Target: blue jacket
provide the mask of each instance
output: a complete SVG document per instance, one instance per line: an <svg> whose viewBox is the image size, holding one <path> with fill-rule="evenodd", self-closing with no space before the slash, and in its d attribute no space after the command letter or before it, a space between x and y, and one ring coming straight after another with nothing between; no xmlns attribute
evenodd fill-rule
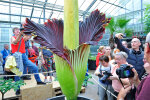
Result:
<svg viewBox="0 0 150 100"><path fill-rule="evenodd" d="M143 64L144 65L143 59L144 57L144 52L140 49L141 50L136 52L134 49L129 49L124 47L121 42L121 40L119 40L119 39L115 37L115 43L117 44L117 48L121 51L123 51L127 53L128 55L127 62L132 65L133 65L133 66L136 70L140 78L141 78L144 72L145 72L144 68Z"/></svg>
<svg viewBox="0 0 150 100"><path fill-rule="evenodd" d="M1 51L3 58L3 64L5 64L5 61L6 57L10 54L10 50L5 51L7 50L5 49Z"/></svg>

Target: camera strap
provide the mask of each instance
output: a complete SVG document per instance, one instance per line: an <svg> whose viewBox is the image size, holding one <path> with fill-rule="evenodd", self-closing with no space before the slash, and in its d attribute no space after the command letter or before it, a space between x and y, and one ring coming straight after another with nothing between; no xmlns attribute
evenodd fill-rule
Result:
<svg viewBox="0 0 150 100"><path fill-rule="evenodd" d="M119 79L124 89L125 89L125 88L119 76Z"/></svg>
<svg viewBox="0 0 150 100"><path fill-rule="evenodd" d="M100 63L100 69L99 70L101 75L102 73L102 65Z"/></svg>
<svg viewBox="0 0 150 100"><path fill-rule="evenodd" d="M23 37L21 35L21 38L19 42L19 46L17 51L18 53L21 45L22 39Z"/></svg>

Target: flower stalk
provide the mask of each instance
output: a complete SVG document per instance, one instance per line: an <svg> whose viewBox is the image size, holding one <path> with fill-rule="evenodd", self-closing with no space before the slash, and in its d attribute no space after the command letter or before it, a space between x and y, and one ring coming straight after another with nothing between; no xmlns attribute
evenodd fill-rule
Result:
<svg viewBox="0 0 150 100"><path fill-rule="evenodd" d="M76 49L79 45L79 27L78 12L78 0L64 0L64 32L63 39L64 37L63 41L64 39L63 43L64 47L66 47L71 50L72 50Z"/></svg>

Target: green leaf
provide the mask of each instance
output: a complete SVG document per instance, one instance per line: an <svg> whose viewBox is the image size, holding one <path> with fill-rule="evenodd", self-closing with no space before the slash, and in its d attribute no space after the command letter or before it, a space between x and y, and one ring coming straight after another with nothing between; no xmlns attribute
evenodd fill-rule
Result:
<svg viewBox="0 0 150 100"><path fill-rule="evenodd" d="M150 32L150 4L146 4L146 8L144 12L144 20L145 28L144 26L145 32L146 33Z"/></svg>
<svg viewBox="0 0 150 100"><path fill-rule="evenodd" d="M131 29L125 29L126 37L131 37L133 33L133 30Z"/></svg>
<svg viewBox="0 0 150 100"><path fill-rule="evenodd" d="M92 81L87 81L87 83L94 84Z"/></svg>
<svg viewBox="0 0 150 100"><path fill-rule="evenodd" d="M3 79L0 79L1 84L0 82L1 86L0 84L0 92L4 94L8 91L12 89L16 90L17 88L18 90L18 86L20 86L24 85L24 84L22 80L15 82L14 83L12 79L7 80Z"/></svg>
<svg viewBox="0 0 150 100"><path fill-rule="evenodd" d="M70 50L66 51L66 56L67 54L68 61L65 60L54 54L55 63L56 69L56 73L63 92L67 98L69 100L74 100L77 96L81 89L82 84L84 80L87 67L87 63L88 57L90 50L90 45L84 44L82 45L78 48L75 50Z"/></svg>
<svg viewBox="0 0 150 100"><path fill-rule="evenodd" d="M107 29L109 29L111 34L113 34L114 33L116 29L116 25L114 17L111 17L111 18L110 22L106 28Z"/></svg>
<svg viewBox="0 0 150 100"><path fill-rule="evenodd" d="M130 20L131 19L119 18L118 18L116 22L116 24L119 28L123 29L128 23Z"/></svg>

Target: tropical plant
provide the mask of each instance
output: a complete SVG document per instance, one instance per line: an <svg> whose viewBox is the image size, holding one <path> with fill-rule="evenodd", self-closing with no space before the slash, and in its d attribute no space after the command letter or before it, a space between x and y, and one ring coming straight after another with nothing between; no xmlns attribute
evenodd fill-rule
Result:
<svg viewBox="0 0 150 100"><path fill-rule="evenodd" d="M111 17L111 20L109 24L106 28L110 31L110 35L109 44L112 49L116 48L114 46L114 41L113 34L118 33L125 33L125 29L127 28L125 28L128 23L130 20L131 19L119 18L115 19L114 17Z"/></svg>
<svg viewBox="0 0 150 100"><path fill-rule="evenodd" d="M124 32L126 35L126 37L132 37L133 30L129 28L125 28Z"/></svg>
<svg viewBox="0 0 150 100"><path fill-rule="evenodd" d="M147 3L146 8L144 12L144 18L145 30L146 33L150 32L150 4L148 4Z"/></svg>
<svg viewBox="0 0 150 100"><path fill-rule="evenodd" d="M2 100L4 100L4 94L9 91L9 90L14 89L15 92L17 89L19 89L20 85L21 86L26 84L21 80L16 82L13 81L13 79L6 80L2 78L0 78L0 91L2 95Z"/></svg>
<svg viewBox="0 0 150 100"><path fill-rule="evenodd" d="M63 24L63 20L52 19L42 25L33 22L28 19L26 19L26 23L23 25L25 34L28 34L32 32L32 35L34 35L34 40L43 46L45 46L53 52L54 56L55 64L56 68L56 72L63 94L66 96L67 100L76 100L77 96L80 92L82 84L84 80L87 67L87 63L90 50L90 45L95 44L103 37L103 33L105 32L105 28L104 27L109 23L110 19L111 18L107 19L105 18L105 14L101 13L97 10L93 11L88 18L85 19L85 21L81 22L78 21L78 0L64 0L64 22Z"/></svg>

